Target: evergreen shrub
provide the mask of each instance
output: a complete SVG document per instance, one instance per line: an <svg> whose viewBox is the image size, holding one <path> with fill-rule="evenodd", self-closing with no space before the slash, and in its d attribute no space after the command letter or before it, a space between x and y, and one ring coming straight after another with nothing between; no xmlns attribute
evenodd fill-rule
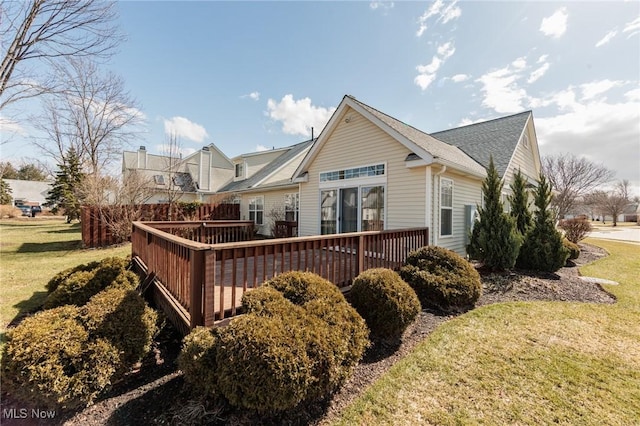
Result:
<svg viewBox="0 0 640 426"><path fill-rule="evenodd" d="M414 290L395 272L389 269L379 268L365 271L355 278L350 292L350 302L364 319L371 332L372 337L383 339L398 339L409 324L413 322L420 311L421 307L419 300Z"/></svg>
<svg viewBox="0 0 640 426"><path fill-rule="evenodd" d="M87 303L91 297L108 287L121 287L129 289L135 289L139 282L138 275L127 269L129 265L129 260L124 258L111 257L102 260L93 268L89 269L93 263L77 266L78 270L64 277L65 271L57 275L50 282L53 289L44 302L44 308L48 309L68 304L81 306Z"/></svg>
<svg viewBox="0 0 640 426"><path fill-rule="evenodd" d="M90 300L81 310L82 315L86 328L92 336L104 339L118 349L120 357L119 374L127 372L135 363L139 362L150 349L153 338L156 333L158 316L156 312L148 306L144 300L136 291L120 287L114 287L100 292L94 296Z"/></svg>
<svg viewBox="0 0 640 426"><path fill-rule="evenodd" d="M569 251L569 255L568 260L574 260L578 258L580 254L581 251L579 246L566 238L564 238L562 242L563 242L563 246Z"/></svg>
<svg viewBox="0 0 640 426"><path fill-rule="evenodd" d="M2 378L3 388L22 400L45 407L58 408L74 408L88 405L110 385L112 377L119 363L118 349L105 339L93 339L83 325L78 308L74 306L64 306L55 309L43 311L25 320L15 328L8 331L2 359Z"/></svg>
<svg viewBox="0 0 640 426"><path fill-rule="evenodd" d="M400 276L414 289L423 307L429 307L445 311L466 309L474 305L482 293L482 287L479 274L471 264L456 253L441 247L433 246L427 246L410 253L399 272Z"/></svg>
<svg viewBox="0 0 640 426"><path fill-rule="evenodd" d="M183 372L185 381L190 384L197 394L201 394L207 397L215 397L219 395L217 383L216 352L216 329L210 329L203 327L196 327L184 338L182 349L178 357L177 361L179 369Z"/></svg>

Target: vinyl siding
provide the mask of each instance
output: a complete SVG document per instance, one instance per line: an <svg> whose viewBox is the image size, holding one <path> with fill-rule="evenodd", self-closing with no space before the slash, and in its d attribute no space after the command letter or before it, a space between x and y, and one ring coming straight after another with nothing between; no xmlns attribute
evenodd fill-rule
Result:
<svg viewBox="0 0 640 426"><path fill-rule="evenodd" d="M463 256L466 255L465 240L465 205L479 205L481 201L481 181L452 173L446 172L439 176L436 176L432 179L434 187L432 202L433 208L433 223L431 234L436 245L452 250ZM445 178L453 180L453 235L440 238L440 178Z"/></svg>
<svg viewBox="0 0 640 426"><path fill-rule="evenodd" d="M290 179L308 151L308 149L302 152L281 168L275 173L260 184L264 185L285 180Z"/></svg>
<svg viewBox="0 0 640 426"><path fill-rule="evenodd" d="M258 233L267 236L271 236L271 231L274 220L270 215L274 210L281 211L284 218L284 212L285 194L293 193L298 191L298 188L294 187L292 188L241 194L241 220L249 220L249 203L250 199L256 196L264 196L264 215L263 225L258 227Z"/></svg>
<svg viewBox="0 0 640 426"><path fill-rule="evenodd" d="M346 108L333 132L328 136L313 162L307 168L309 182L301 184L300 205L300 235L316 235L320 233L319 182L319 172L338 170L368 165L385 163L387 180L385 193L386 201L386 229L394 229L421 226L425 226L425 168L407 169L404 159L412 152L368 120L350 108ZM349 187L348 180L337 181L337 186ZM349 123L345 123L344 117L350 116Z"/></svg>
<svg viewBox="0 0 640 426"><path fill-rule="evenodd" d="M250 177L272 161L278 157L286 152L285 150L279 150L275 151L266 151L257 155L248 156L243 159L245 166L245 179Z"/></svg>
<svg viewBox="0 0 640 426"><path fill-rule="evenodd" d="M519 141L504 176L504 191L509 192L509 186L513 181L514 176L519 169L532 182L538 179L540 171L537 167L534 154L535 134L532 129L531 121L529 121L525 130L525 133L528 137L529 142L527 147L524 147L522 143L522 139Z"/></svg>

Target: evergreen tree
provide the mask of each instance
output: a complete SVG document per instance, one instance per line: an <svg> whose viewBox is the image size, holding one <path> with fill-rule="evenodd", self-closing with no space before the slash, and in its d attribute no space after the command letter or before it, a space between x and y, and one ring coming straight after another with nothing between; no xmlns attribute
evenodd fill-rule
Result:
<svg viewBox="0 0 640 426"><path fill-rule="evenodd" d="M528 192L526 189L526 180L519 169L510 187L512 194L509 198L509 201L511 205L511 210L510 214L514 219L516 223L516 228L520 234L524 236L532 224L532 216L528 207Z"/></svg>
<svg viewBox="0 0 640 426"><path fill-rule="evenodd" d="M553 272L564 266L569 255L569 251L564 246L562 240L562 236L555 227L552 213L549 209L551 198L551 188L544 175L541 175L538 182L538 186L535 193L535 202L536 210L534 214L533 226L528 230L517 263L519 268L548 272Z"/></svg>
<svg viewBox="0 0 640 426"><path fill-rule="evenodd" d="M12 200L12 199L11 195L12 191L8 184L4 181L4 179L0 177L0 204L3 205L7 205L11 204Z"/></svg>
<svg viewBox="0 0 640 426"><path fill-rule="evenodd" d="M479 260L488 268L492 270L507 270L513 267L517 259L522 239L515 229L515 221L504 210L501 198L502 183L491 157L486 179L483 183L482 188L484 199L484 206L478 208L479 220L476 221L467 250L471 258Z"/></svg>
<svg viewBox="0 0 640 426"><path fill-rule="evenodd" d="M67 223L80 218L81 205L82 201L79 189L85 177L81 169L80 160L74 148L70 148L67 152L62 164L58 165L59 170L56 174L56 178L46 199L45 206L50 206L54 212L63 209L67 217Z"/></svg>

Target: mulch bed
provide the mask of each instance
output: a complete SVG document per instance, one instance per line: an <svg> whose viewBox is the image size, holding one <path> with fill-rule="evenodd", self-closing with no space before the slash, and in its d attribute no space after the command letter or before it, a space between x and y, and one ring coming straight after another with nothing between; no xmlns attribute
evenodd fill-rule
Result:
<svg viewBox="0 0 640 426"><path fill-rule="evenodd" d="M356 368L352 377L338 392L325 400L304 405L276 416L266 416L244 410L236 410L222 403L215 405L194 398L190 395L180 372L176 371L175 360L180 349L180 336L168 326L156 340L152 353L145 360L138 370L130 374L128 378L115 386L110 393L91 406L79 412L57 412L55 421L31 418L31 407L14 400L9 395L3 395L2 408L27 408L29 417L19 420L2 418L2 425L21 424L117 425L130 424L225 424L234 425L277 424L327 424L333 419L369 385L386 372L396 362L409 353L440 324L454 316L425 311L420 312L417 320L406 330L400 345L374 345L366 354L363 360ZM581 244L581 255L572 265L561 269L555 273L541 275L520 271L503 274L483 274L483 294L476 306L508 301L564 301L598 303L615 303L615 297L603 290L600 284L582 281L576 268L607 255L604 250L591 245Z"/></svg>

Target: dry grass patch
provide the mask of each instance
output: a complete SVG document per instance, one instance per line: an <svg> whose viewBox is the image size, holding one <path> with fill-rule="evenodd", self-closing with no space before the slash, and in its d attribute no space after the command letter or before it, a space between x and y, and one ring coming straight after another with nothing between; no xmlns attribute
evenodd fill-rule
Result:
<svg viewBox="0 0 640 426"><path fill-rule="evenodd" d="M611 305L557 302L519 302L496 304L477 309L443 324L415 349L413 353L395 366L344 412L339 424L540 424L606 424L617 425L634 424L640 416L640 282L637 275L640 265L639 246L617 242L589 241L607 249L612 255L582 270L582 274L617 280L621 285L606 288L618 297L618 303Z"/></svg>

